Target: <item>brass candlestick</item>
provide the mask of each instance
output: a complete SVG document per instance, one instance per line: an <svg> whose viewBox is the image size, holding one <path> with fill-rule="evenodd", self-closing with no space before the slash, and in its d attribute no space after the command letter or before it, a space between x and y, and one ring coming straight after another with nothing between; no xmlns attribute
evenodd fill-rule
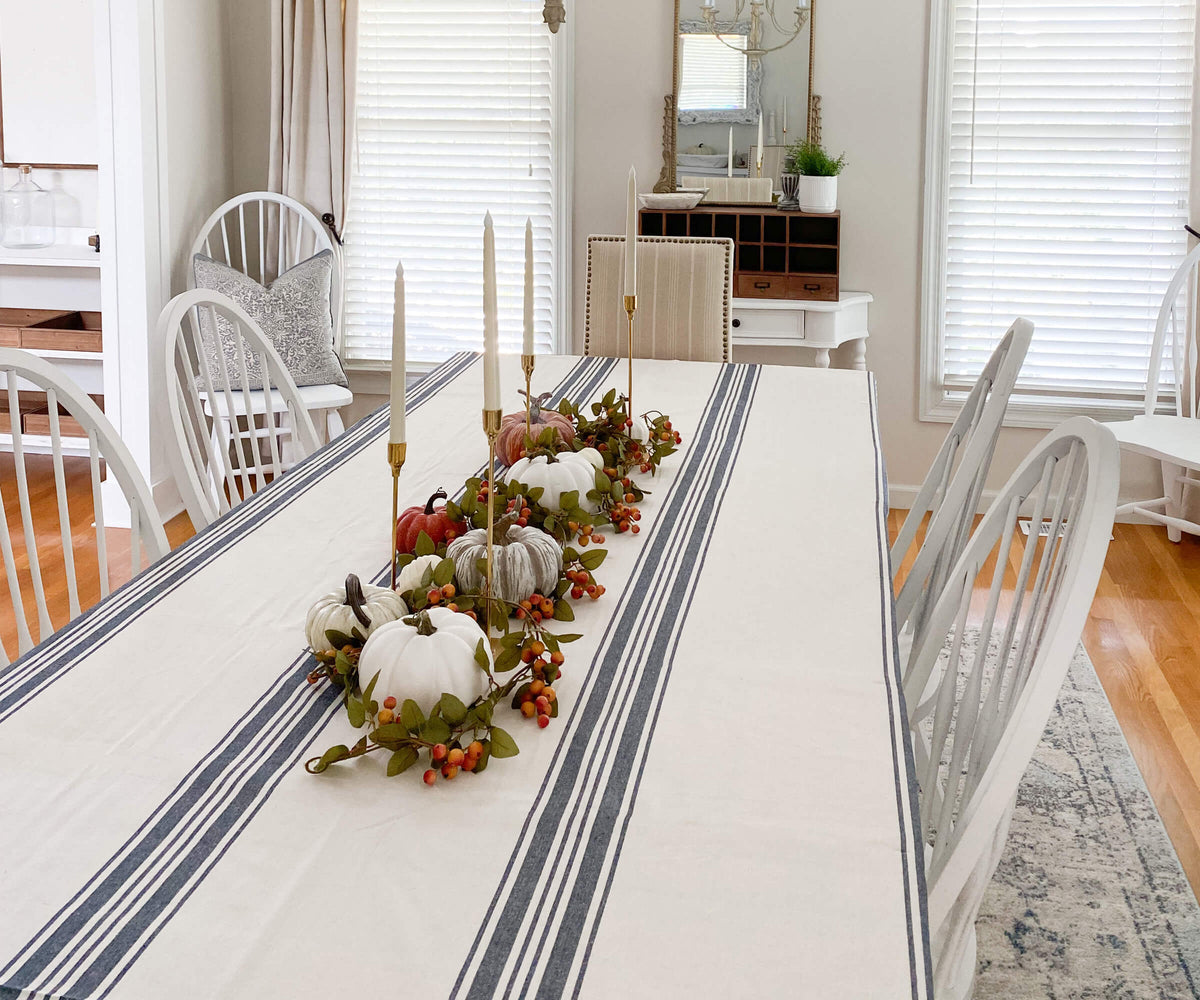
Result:
<svg viewBox="0 0 1200 1000"><path fill-rule="evenodd" d="M523 354L521 359L522 369L524 373L526 382L525 393L527 433L527 438L531 437L531 430L532 426L531 419L531 380L535 365L535 355L531 354Z"/></svg>
<svg viewBox="0 0 1200 1000"><path fill-rule="evenodd" d="M393 479L392 514L389 535L390 539L391 563L391 586L394 591L397 578L396 524L398 517L398 481L400 473L406 459L406 443L393 443L389 442L387 456Z"/></svg>
<svg viewBox="0 0 1200 1000"><path fill-rule="evenodd" d="M624 303L628 318L628 387L627 404L629 409L628 418L633 421L633 363L634 351L633 347L634 325L634 319L637 307L637 295L624 295Z"/></svg>
<svg viewBox="0 0 1200 1000"><path fill-rule="evenodd" d="M502 410L483 410L483 427L487 436L489 453L488 464L487 534L485 593L485 605L487 620L486 626L489 636L491 627L494 530L495 466L496 444L502 421Z"/></svg>

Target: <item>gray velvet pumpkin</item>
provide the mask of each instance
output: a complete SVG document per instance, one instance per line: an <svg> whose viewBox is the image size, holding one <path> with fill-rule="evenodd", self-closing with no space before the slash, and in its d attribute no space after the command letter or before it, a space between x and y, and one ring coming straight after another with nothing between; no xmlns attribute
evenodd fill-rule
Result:
<svg viewBox="0 0 1200 1000"><path fill-rule="evenodd" d="M553 537L537 528L517 526L510 517L505 517L496 524L493 557L493 592L495 597L511 603L518 603L536 592L545 594L552 592L561 577L563 550ZM455 562L455 574L460 590L470 592L481 591L484 585L483 575L477 567L478 560L486 560L486 529L475 529L450 543L446 555Z"/></svg>

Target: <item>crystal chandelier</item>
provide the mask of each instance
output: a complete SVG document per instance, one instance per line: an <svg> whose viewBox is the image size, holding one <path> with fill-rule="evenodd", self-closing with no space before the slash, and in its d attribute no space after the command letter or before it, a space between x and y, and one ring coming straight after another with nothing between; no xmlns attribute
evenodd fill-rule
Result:
<svg viewBox="0 0 1200 1000"><path fill-rule="evenodd" d="M747 6L749 7L750 28L745 49L726 41L718 27L718 11L714 0L704 0L701 6L701 14L704 21L718 39L729 48L741 52L756 65L764 55L782 48L794 41L803 29L808 20L809 0L797 0L791 13L795 23L780 24L780 16L776 10L776 0L735 0L732 22L736 23L742 20ZM763 46L763 29L768 19L775 30L784 40L778 44L767 47Z"/></svg>

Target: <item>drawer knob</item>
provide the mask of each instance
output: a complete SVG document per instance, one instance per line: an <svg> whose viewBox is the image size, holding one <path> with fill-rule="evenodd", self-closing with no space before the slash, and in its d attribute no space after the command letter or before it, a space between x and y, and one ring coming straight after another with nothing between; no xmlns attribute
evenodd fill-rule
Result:
<svg viewBox="0 0 1200 1000"><path fill-rule="evenodd" d="M770 282L755 281L754 286L755 288L761 290L768 290L771 286Z"/></svg>
<svg viewBox="0 0 1200 1000"><path fill-rule="evenodd" d="M813 291L811 292L819 291L821 287L818 283L807 283L803 286L806 291Z"/></svg>
<svg viewBox="0 0 1200 1000"><path fill-rule="evenodd" d="M738 318L734 318L732 321L732 327L736 329L736 328L740 328L741 324L741 320Z"/></svg>

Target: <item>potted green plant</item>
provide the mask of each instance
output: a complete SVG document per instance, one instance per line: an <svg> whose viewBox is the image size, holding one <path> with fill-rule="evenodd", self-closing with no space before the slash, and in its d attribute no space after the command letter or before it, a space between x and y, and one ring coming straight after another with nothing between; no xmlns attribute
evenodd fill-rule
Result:
<svg viewBox="0 0 1200 1000"><path fill-rule="evenodd" d="M788 147L786 165L789 173L798 175L796 197L801 211L819 213L829 213L837 210L837 179L845 165L845 153L834 158L817 142L801 140Z"/></svg>

